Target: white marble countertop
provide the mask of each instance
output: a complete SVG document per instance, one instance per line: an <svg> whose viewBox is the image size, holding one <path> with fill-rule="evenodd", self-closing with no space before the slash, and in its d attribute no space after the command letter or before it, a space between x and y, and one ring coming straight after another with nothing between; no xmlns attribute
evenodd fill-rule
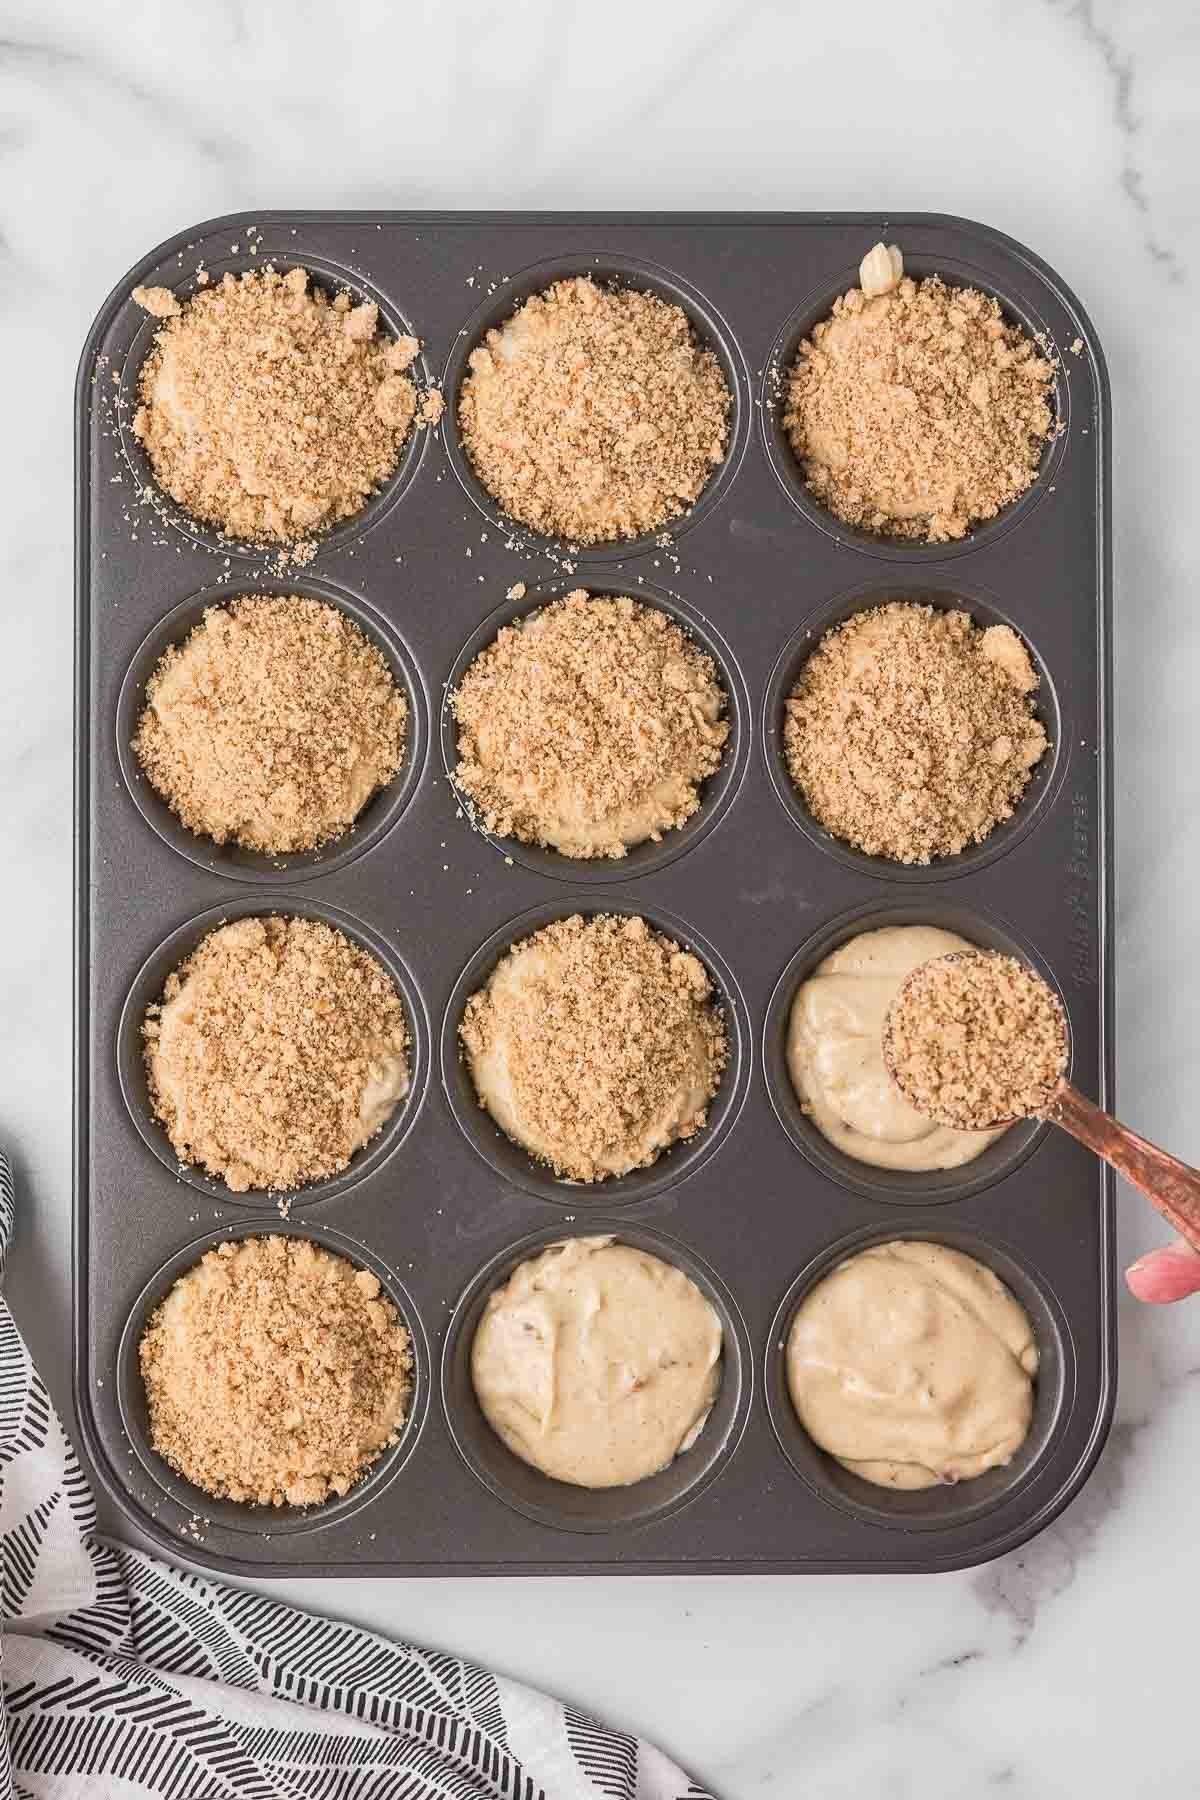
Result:
<svg viewBox="0 0 1200 1800"><path fill-rule="evenodd" d="M585 8L566 0L477 5L291 7L279 0L203 0L188 7L8 0L0 40L0 313L8 381L0 682L0 803L6 828L0 906L0 1137L13 1150L24 1203L8 1291L64 1413L68 1415L72 642L71 385L79 343L107 288L154 242L202 218L250 206L924 209L976 216L1046 255L1081 296L1107 352L1114 390L1118 640L1119 1098L1131 1123L1200 1163L1200 985L1192 950L1200 850L1194 424L1200 401L1195 322L1200 23L1186 0L1012 0L1000 7L927 0L820 8L714 0ZM1194 1704L1194 1577L1200 1454L1200 1302L1154 1313L1122 1298L1119 1418L1097 1474L1067 1514L1022 1552L976 1572L933 1578L288 1583L287 1598L491 1662L657 1740L725 1800L781 1795L972 1797L993 1786L1015 1796L1194 1795L1200 1783ZM1126 1191L1120 1199L1123 1260L1167 1235L1148 1207Z"/></svg>

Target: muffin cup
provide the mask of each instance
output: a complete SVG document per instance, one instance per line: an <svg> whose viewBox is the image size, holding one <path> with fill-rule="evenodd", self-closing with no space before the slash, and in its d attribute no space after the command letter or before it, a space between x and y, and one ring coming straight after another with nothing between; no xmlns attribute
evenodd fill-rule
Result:
<svg viewBox="0 0 1200 1800"><path fill-rule="evenodd" d="M912 1219L896 1229L890 1223L866 1228L833 1244L800 1271L781 1300L768 1337L764 1365L764 1392L779 1447L797 1475L825 1501L863 1522L912 1532L935 1531L968 1523L997 1508L1048 1471L1054 1439L1061 1439L1075 1399L1075 1356L1070 1330L1057 1296L1015 1248L970 1230L944 1226L934 1215ZM967 1254L995 1273L1024 1308L1032 1324L1039 1353L1032 1420L1027 1437L1010 1462L970 1480L913 1491L888 1490L853 1473L816 1445L799 1421L787 1386L786 1345L798 1306L824 1278L852 1256L874 1245L899 1240L935 1243Z"/></svg>
<svg viewBox="0 0 1200 1800"><path fill-rule="evenodd" d="M184 923L161 943L142 964L123 1005L117 1034L116 1053L120 1086L132 1123L148 1148L169 1171L193 1188L222 1201L261 1209L275 1200L286 1202L290 1210L343 1196L367 1175L376 1172L405 1139L420 1112L428 1080L430 1060L430 1028L425 1005L414 978L391 944L366 924L341 910L290 893L274 895L271 902L247 899L212 908ZM409 1038L410 1087L380 1131L353 1154L346 1169L336 1176L290 1190L252 1189L243 1194L233 1192L223 1180L206 1175L200 1165L180 1163L162 1124L155 1117L150 1098L141 1031L147 1008L161 1000L166 980L214 928L246 917L296 917L322 921L342 932L387 969L402 999Z"/></svg>
<svg viewBox="0 0 1200 1800"><path fill-rule="evenodd" d="M927 1205L962 1200L1007 1177L1035 1152L1051 1128L1046 1121L1030 1118L1013 1124L975 1159L955 1169L910 1171L874 1167L844 1152L827 1139L803 1109L788 1070L787 1043L792 1006L798 990L825 957L860 934L888 926L927 925L954 932L978 946L1013 956L1033 967L1059 996L1067 1026L1069 1055L1072 1042L1069 1011L1059 985L1042 957L1005 922L977 907L932 897L913 901L869 901L828 921L802 943L779 977L768 1004L763 1031L763 1067L770 1099L784 1131L810 1162L841 1186L871 1199L899 1205Z"/></svg>
<svg viewBox="0 0 1200 1800"><path fill-rule="evenodd" d="M316 541L320 550L339 547L358 538L381 521L404 494L417 474L430 432L414 419L393 471L355 514L327 529L299 533L295 540L254 543L223 535L217 526L191 515L161 487L153 466L131 425L141 402L138 390L142 368L164 321L148 314L132 340L121 374L118 397L122 449L138 496L149 501L160 519L196 544L219 555L269 563L301 542ZM371 302L379 307L380 326L390 338L422 335L392 301L355 271L307 251L299 257L294 246L269 250L262 239L256 257L236 255L205 264L210 280L207 289L198 286L194 274L172 286L181 305L220 282L226 274L260 272L268 263L283 271L302 265L311 276L310 288L320 287L332 296L346 288L356 304ZM418 391L418 405L433 384L425 354L420 351L407 372Z"/></svg>
<svg viewBox="0 0 1200 1800"><path fill-rule="evenodd" d="M616 895L591 894L574 906L565 901L544 904L517 916L490 936L472 957L455 983L443 1020L441 1036L441 1078L453 1115L467 1140L496 1173L513 1186L575 1212L596 1207L615 1208L638 1204L662 1193L691 1174L716 1152L737 1118L748 1090L752 1057L749 1013L732 971L713 948L681 920L659 908ZM664 1150L651 1166L589 1184L559 1177L506 1134L481 1104L458 1035L467 1000L484 985L512 945L554 921L576 915L590 918L600 914L639 917L701 959L712 981L714 1002L721 1011L727 1037L727 1061L708 1111L708 1122L690 1140L681 1140Z"/></svg>
<svg viewBox="0 0 1200 1800"><path fill-rule="evenodd" d="M809 292L781 327L768 358L758 399L764 447L780 487L802 517L845 547L895 561L940 562L989 545L1029 515L1050 490L1066 446L1069 424L1069 392L1046 325L1027 302L997 288L986 272L966 262L904 253L904 273L918 282L938 274L950 288L973 288L998 301L1006 324L1018 324L1030 338L1046 346L1044 353L1056 368L1049 392L1058 430L1043 446L1038 474L1026 490L992 519L975 524L962 539L933 544L890 537L843 522L808 489L802 467L784 429L788 385L800 346L818 324L829 317L837 299L860 284L857 265Z"/></svg>
<svg viewBox="0 0 1200 1800"><path fill-rule="evenodd" d="M545 1229L504 1250L478 1273L458 1301L449 1322L443 1346L441 1374L443 1403L451 1434L464 1461L485 1487L513 1510L540 1523L572 1532L596 1533L640 1527L673 1514L692 1501L716 1479L735 1452L750 1413L753 1381L753 1358L746 1327L737 1303L713 1270L684 1245L664 1235L611 1219L596 1219L575 1230ZM627 1487L589 1489L551 1478L513 1453L488 1423L475 1394L471 1372L472 1345L487 1299L521 1264L552 1245L572 1238L611 1235L619 1242L653 1255L685 1273L711 1302L721 1320L723 1335L721 1384L709 1416L694 1443L659 1472Z"/></svg>
<svg viewBox="0 0 1200 1800"><path fill-rule="evenodd" d="M329 1227L313 1226L268 1215L224 1228L192 1241L169 1259L148 1281L133 1306L122 1333L117 1355L118 1406L125 1434L140 1463L162 1491L202 1521L264 1538L315 1530L346 1519L378 1499L399 1474L416 1447L428 1411L431 1376L430 1350L424 1326L412 1300L394 1272L365 1245ZM147 1399L139 1362L139 1346L147 1323L176 1281L220 1243L270 1235L308 1239L376 1275L410 1333L413 1360L413 1385L408 1412L397 1439L344 1495L310 1507L291 1506L274 1507L214 1498L178 1473L152 1446Z"/></svg>
<svg viewBox="0 0 1200 1800"><path fill-rule="evenodd" d="M541 584L519 600L507 600L484 620L467 641L454 663L444 693L441 714L441 750L446 776L462 810L477 831L500 854L538 874L575 884L608 884L642 878L664 868L698 844L719 824L738 794L750 757L750 703L744 675L728 644L707 620L660 588L626 579L593 576L589 581L570 579ZM494 642L499 630L582 588L594 597L626 597L666 614L714 661L727 704L724 715L731 728L719 768L700 785L700 807L682 826L665 831L661 843L647 841L632 847L624 858L580 858L487 831L478 819L472 799L454 783L458 757L458 731L448 696L457 690L473 661Z"/></svg>
<svg viewBox="0 0 1200 1800"><path fill-rule="evenodd" d="M400 819L417 791L425 767L429 738L427 695L413 656L394 627L362 600L329 582L305 575L294 578L258 576L252 583L232 581L201 591L167 613L146 637L135 654L121 688L116 711L117 760L129 794L142 817L161 840L198 867L225 878L247 883L292 884L335 872L377 845ZM133 750L133 739L146 703L145 688L167 648L182 644L210 607L226 605L236 599L296 595L324 602L348 617L383 655L408 704L404 759L394 779L370 798L351 827L336 838L309 851L276 854L247 849L230 840L222 845L189 829L152 785Z"/></svg>
<svg viewBox="0 0 1200 1800"><path fill-rule="evenodd" d="M446 407L445 441L448 457L464 490L490 525L519 547L543 555L548 548L565 552L573 563L618 562L651 552L666 534L673 542L710 514L723 499L737 473L749 439L750 385L746 365L730 327L711 303L676 274L642 259L603 252L573 254L536 263L502 282L457 334L441 380ZM684 311L699 341L717 355L730 397L727 450L692 506L648 534L587 545L573 545L566 539L538 532L507 515L478 477L457 426L461 386L469 371L469 358L490 330L503 325L524 302L562 279L588 276L599 284L649 291Z"/></svg>
<svg viewBox="0 0 1200 1800"><path fill-rule="evenodd" d="M1043 817L1060 789L1069 760L1067 733L1071 728L1049 669L1026 632L1001 610L994 597L975 585L924 584L903 579L843 593L808 616L782 649L766 687L761 718L762 745L768 773L781 804L793 823L818 849L856 872L878 879L916 884L942 881L977 872L1014 848ZM904 864L883 855L869 855L832 833L815 818L793 780L786 759L784 736L786 703L804 667L829 629L892 601L933 606L942 611L967 611L978 629L1002 624L1012 629L1026 646L1040 683L1035 696L1036 713L1050 740L1010 818L1000 821L983 842L923 864Z"/></svg>

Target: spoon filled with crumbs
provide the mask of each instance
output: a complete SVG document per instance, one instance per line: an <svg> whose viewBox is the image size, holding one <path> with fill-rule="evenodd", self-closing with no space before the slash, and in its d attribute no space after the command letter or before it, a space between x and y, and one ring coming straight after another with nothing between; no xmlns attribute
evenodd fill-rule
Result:
<svg viewBox="0 0 1200 1800"><path fill-rule="evenodd" d="M1200 1173L1151 1144L1098 1107L1067 1080L1068 1036L1063 1004L1044 980L1018 959L1000 953L974 950L950 953L922 964L905 979L889 1008L883 1027L883 1056L890 1075L910 1104L925 1116L957 1129L991 1130L1034 1116L1057 1125L1105 1160L1139 1190L1194 1248L1200 1252Z"/></svg>

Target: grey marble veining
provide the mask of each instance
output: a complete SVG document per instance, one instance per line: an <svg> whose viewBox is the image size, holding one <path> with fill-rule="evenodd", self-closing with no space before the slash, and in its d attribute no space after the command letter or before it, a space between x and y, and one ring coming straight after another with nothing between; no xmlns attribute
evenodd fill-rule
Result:
<svg viewBox="0 0 1200 1800"><path fill-rule="evenodd" d="M1200 859L1200 757L1195 754L1200 617L1195 595L1194 419L1200 404L1196 334L1199 21L1185 1L1013 0L1002 6L927 0L820 8L773 3L582 7L573 0L322 8L256 0L190 6L9 0L0 11L0 323L5 351L3 654L0 658L0 1133L13 1151L25 1206L9 1291L61 1405L69 1411L69 1228L71 644L71 388L77 347L104 292L145 248L191 221L247 206L733 207L943 210L985 219L1042 251L1085 300L1114 379L1118 642L1119 1098L1132 1124L1200 1162L1200 981L1192 965ZM658 1739L726 1799L912 1797L1195 1794L1200 1782L1193 1699L1195 1493L1200 1481L1200 1302L1154 1314L1121 1300L1122 1383L1117 1427L1094 1480L1058 1523L1018 1554L978 1571L932 1579L289 1584L288 1597L500 1665ZM1123 1260L1165 1237L1149 1207L1123 1195Z"/></svg>

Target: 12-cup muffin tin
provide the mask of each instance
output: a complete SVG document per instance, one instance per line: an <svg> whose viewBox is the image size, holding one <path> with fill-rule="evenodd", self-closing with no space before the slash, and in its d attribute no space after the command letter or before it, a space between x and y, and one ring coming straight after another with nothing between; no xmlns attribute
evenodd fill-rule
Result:
<svg viewBox="0 0 1200 1800"><path fill-rule="evenodd" d="M796 984L840 941L877 925L926 921L1023 954L1053 978L1068 1007L1075 1082L1103 1102L1111 1090L1108 396L1103 359L1087 317L1053 271L1015 241L969 221L930 216L283 214L224 219L181 234L140 261L103 305L83 350L78 389L78 815L75 1356L80 1427L96 1470L127 1515L155 1541L219 1569L265 1574L931 1570L972 1564L1022 1542L1054 1516L1086 1480L1106 1433L1116 1383L1108 1174L1066 1135L1025 1123L964 1169L923 1176L876 1171L845 1158L813 1130L787 1082L783 1040ZM129 427L153 325L128 297L134 285L164 283L186 298L200 263L215 277L273 261L379 301L385 325L421 337L418 383L445 387L440 428L415 433L391 482L294 574L164 507ZM321 1509L266 1511L213 1501L175 1476L149 1447L136 1351L143 1320L177 1275L220 1239L277 1229L311 1236L375 1269L413 1332L417 1392L400 1442L347 1497ZM330 919L375 953L399 982L413 1031L413 1091L342 1177L299 1192L284 1224L268 1195L236 1195L176 1160L148 1110L138 1026L169 972L217 921L274 910ZM1056 349L1055 400L1062 426L1029 493L962 542L932 547L879 541L840 525L807 495L781 429L778 385L801 338L855 279L859 258L881 236L902 246L908 272L978 285ZM734 727L724 763L686 827L618 862L572 862L473 830L446 776L455 755L444 690L505 620L578 586L660 604L717 659ZM575 272L634 283L676 300L720 358L733 399L729 452L696 506L668 535L574 552L507 525L474 477L455 430L455 397L471 347L525 297ZM571 911L636 911L697 951L711 973L729 1021L730 1061L706 1131L646 1170L594 1187L558 1183L498 1133L477 1105L455 1041L461 1007L514 937ZM193 839L146 786L127 748L149 671L211 602L255 592L312 594L343 607L381 648L410 696L410 739L405 770L341 843L280 862ZM806 813L781 764L782 703L804 657L828 624L895 596L927 598L1018 629L1042 673L1040 708L1053 742L1016 814L981 847L921 869L870 859L827 837ZM895 1236L927 1238L966 1250L997 1271L1032 1315L1042 1356L1033 1428L1013 1464L958 1487L898 1495L862 1483L817 1450L797 1425L783 1382L782 1345L799 1298L853 1249ZM696 1446L651 1481L598 1494L551 1482L510 1455L483 1421L469 1384L469 1341L487 1294L522 1257L568 1233L610 1232L685 1269L716 1304L725 1328L724 1382Z"/></svg>

